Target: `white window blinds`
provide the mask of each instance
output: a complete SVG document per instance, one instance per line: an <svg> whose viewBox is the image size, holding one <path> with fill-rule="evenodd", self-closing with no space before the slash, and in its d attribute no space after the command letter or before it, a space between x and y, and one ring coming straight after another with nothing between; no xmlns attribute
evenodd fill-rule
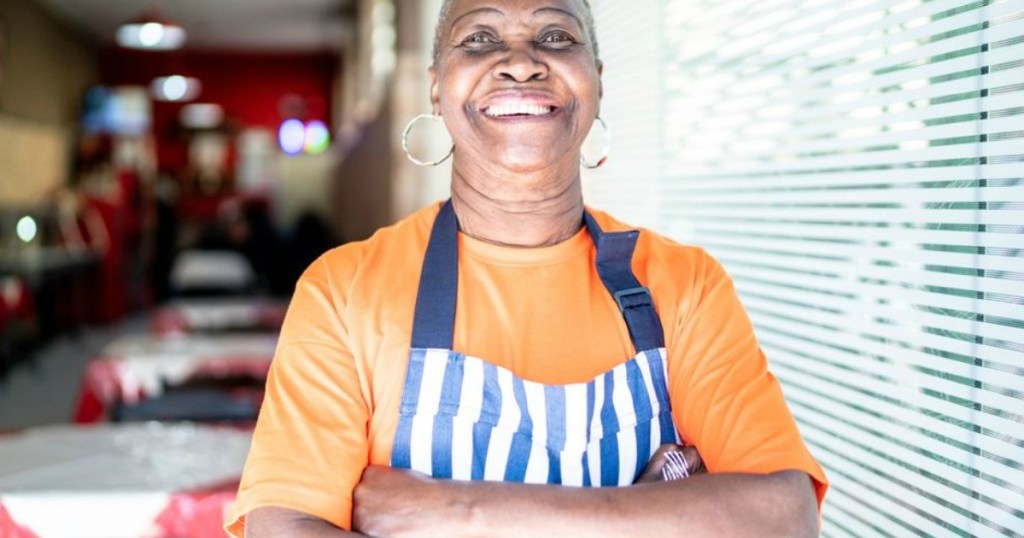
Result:
<svg viewBox="0 0 1024 538"><path fill-rule="evenodd" d="M833 481L824 512L825 536L1024 536L1024 0L980 1L697 0L595 1L594 6L606 69L603 116L617 132L608 168L588 180L588 202L707 249L729 269L808 443Z"/></svg>

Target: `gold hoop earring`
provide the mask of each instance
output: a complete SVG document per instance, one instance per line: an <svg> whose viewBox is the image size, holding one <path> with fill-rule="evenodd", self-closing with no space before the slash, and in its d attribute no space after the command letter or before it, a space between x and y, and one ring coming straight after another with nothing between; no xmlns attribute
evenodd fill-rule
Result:
<svg viewBox="0 0 1024 538"><path fill-rule="evenodd" d="M441 159L433 161L423 161L418 159L411 154L408 145L408 137L410 132L417 122L423 119L437 120L441 120L441 115L425 114L420 114L411 120L406 126L401 139L401 144L407 158L413 163L420 166L427 167L437 166L449 158L453 154L454 148L454 143L447 153Z"/></svg>
<svg viewBox="0 0 1024 538"><path fill-rule="evenodd" d="M607 125L600 116L596 116L595 119L597 123L601 125L604 135L604 143L600 158L594 163L587 162L581 151L580 158L580 164L584 167L590 169L595 169L604 165L608 158L610 152L611 140L611 134Z"/></svg>

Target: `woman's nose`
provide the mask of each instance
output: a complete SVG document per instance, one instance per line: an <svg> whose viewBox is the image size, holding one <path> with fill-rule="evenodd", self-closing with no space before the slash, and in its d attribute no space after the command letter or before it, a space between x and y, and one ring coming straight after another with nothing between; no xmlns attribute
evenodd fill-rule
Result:
<svg viewBox="0 0 1024 538"><path fill-rule="evenodd" d="M548 65L535 56L531 42L509 47L506 55L497 65L494 70L495 77L506 80L511 80L517 82L527 82L533 80L544 80L548 74Z"/></svg>

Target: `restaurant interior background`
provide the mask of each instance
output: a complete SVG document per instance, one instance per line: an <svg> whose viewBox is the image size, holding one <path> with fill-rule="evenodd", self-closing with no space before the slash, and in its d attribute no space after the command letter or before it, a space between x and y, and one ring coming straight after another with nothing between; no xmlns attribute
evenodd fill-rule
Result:
<svg viewBox="0 0 1024 538"><path fill-rule="evenodd" d="M408 120L429 110L426 75L439 0L167 0L0 0L0 536L214 536L233 494L288 295L303 267L328 247L356 240L447 194L448 165L418 169L404 157L399 138ZM586 201L629 221L706 248L729 269L808 443L833 481L822 517L824 536L1023 536L1024 523L1024 0L592 0L605 68L602 116L613 134L609 164L584 176ZM451 143L444 133L417 129L409 141L416 156L443 156Z"/></svg>

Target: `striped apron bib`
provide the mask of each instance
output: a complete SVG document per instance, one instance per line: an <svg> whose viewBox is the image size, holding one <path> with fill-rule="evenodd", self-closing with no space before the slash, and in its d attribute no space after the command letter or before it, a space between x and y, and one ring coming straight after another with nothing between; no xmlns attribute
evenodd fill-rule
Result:
<svg viewBox="0 0 1024 538"><path fill-rule="evenodd" d="M660 444L679 442L669 404L663 331L648 290L640 285L630 269L638 231L604 233L588 212L584 219L597 248L596 265L600 278L619 307L638 355L587 382L550 386L520 378L508 370L452 350L457 290L457 219L449 201L444 204L433 225L421 273L412 334L412 343L391 462L392 467L415 470L437 478L559 484L578 486L632 485Z"/></svg>

